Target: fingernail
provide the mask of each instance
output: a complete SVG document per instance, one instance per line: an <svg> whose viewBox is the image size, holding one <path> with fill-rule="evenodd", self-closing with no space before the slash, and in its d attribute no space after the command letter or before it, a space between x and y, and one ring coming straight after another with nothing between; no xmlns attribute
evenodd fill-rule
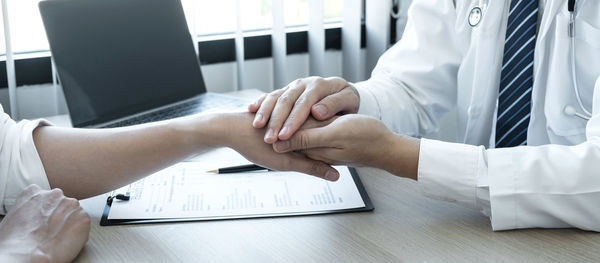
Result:
<svg viewBox="0 0 600 263"><path fill-rule="evenodd" d="M320 105L315 105L314 107L314 111L320 116L324 116L326 115L328 111L326 107L324 105L318 104Z"/></svg>
<svg viewBox="0 0 600 263"><path fill-rule="evenodd" d="M339 178L339 173L336 171L332 170L328 170L326 173L325 178L323 179L327 180L332 181L337 181Z"/></svg>
<svg viewBox="0 0 600 263"><path fill-rule="evenodd" d="M264 138L265 142L269 141L269 139L274 137L275 135L274 128L273 130L272 128L268 130Z"/></svg>
<svg viewBox="0 0 600 263"><path fill-rule="evenodd" d="M290 142L288 141L280 141L276 143L275 146L277 150L277 151L282 152L288 150L290 147Z"/></svg>
<svg viewBox="0 0 600 263"><path fill-rule="evenodd" d="M288 127L284 127L280 132L278 136L281 136L288 132L289 128Z"/></svg>
<svg viewBox="0 0 600 263"><path fill-rule="evenodd" d="M263 119L263 115L259 113L258 115L257 113L253 122L253 126L254 124L255 126L259 124L259 121L260 123Z"/></svg>

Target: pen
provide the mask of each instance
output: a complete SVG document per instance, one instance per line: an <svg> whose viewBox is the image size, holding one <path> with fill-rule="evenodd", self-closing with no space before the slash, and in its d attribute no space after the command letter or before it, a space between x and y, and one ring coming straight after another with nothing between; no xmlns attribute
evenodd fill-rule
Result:
<svg viewBox="0 0 600 263"><path fill-rule="evenodd" d="M244 165L228 167L220 168L215 170L207 171L210 173L224 174L231 173L237 173L253 171L262 170L269 170L270 172L270 169L254 164L247 164L249 165Z"/></svg>

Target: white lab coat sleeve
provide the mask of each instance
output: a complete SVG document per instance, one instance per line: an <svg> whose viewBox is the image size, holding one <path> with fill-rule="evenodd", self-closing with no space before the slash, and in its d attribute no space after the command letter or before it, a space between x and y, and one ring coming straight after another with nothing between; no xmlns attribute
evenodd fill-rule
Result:
<svg viewBox="0 0 600 263"><path fill-rule="evenodd" d="M435 131L438 127L438 120L454 106L456 102L457 79L458 69L463 56L461 49L465 47L463 34L457 31L460 27L456 26L456 11L453 1L431 0L414 1L409 9L406 29L401 40L382 55L370 78L366 81L355 84L359 93L360 99L359 114L366 114L382 120L392 131L413 136L423 136Z"/></svg>
<svg viewBox="0 0 600 263"><path fill-rule="evenodd" d="M23 189L31 184L37 184L43 189L51 189L42 163L35 146L33 139L33 130L41 125L49 125L48 122L41 120L29 121L25 120L17 123L4 113L2 106L0 104L0 205L0 214L4 214L14 205L17 198Z"/></svg>
<svg viewBox="0 0 600 263"><path fill-rule="evenodd" d="M425 194L440 199L455 202L486 211L487 206L491 211L491 221L493 230L503 230L525 228L555 228L574 227L586 230L600 231L600 172L600 105L600 78L598 78L594 92L593 105L593 116L586 126L587 142L572 146L557 145L527 146L510 148L490 149L486 150L482 147L448 143L423 139L421 143L418 180ZM485 196L489 189L489 196Z"/></svg>
<svg viewBox="0 0 600 263"><path fill-rule="evenodd" d="M481 210L484 214L489 215L489 194L487 182L487 166L484 153L486 149L482 146L476 146L465 144L454 143L425 139L421 139L418 169L418 180L422 193L426 196L439 200L457 203L466 207Z"/></svg>

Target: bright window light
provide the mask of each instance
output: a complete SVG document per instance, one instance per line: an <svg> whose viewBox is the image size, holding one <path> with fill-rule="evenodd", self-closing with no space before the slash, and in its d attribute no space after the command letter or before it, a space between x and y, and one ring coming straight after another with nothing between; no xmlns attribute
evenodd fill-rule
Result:
<svg viewBox="0 0 600 263"><path fill-rule="evenodd" d="M47 51L49 47L41 18L38 7L39 0L8 0L7 4L9 13L9 20L12 48L14 53L30 52L35 51ZM2 53L5 54L5 47L4 34L2 34Z"/></svg>
<svg viewBox="0 0 600 263"><path fill-rule="evenodd" d="M13 52L18 53L41 51L47 51L49 47L38 7L39 0L8 0L8 6ZM230 33L235 32L236 28L235 0L181 0L191 32L200 35L208 35ZM249 31L255 30L268 29L272 27L272 0L240 0L241 8L241 19L242 30ZM308 0L284 0L285 24L289 26L307 25L309 17L308 10ZM343 0L324 0L324 18L325 22L341 21ZM4 54L6 50L3 29L1 33L0 54Z"/></svg>

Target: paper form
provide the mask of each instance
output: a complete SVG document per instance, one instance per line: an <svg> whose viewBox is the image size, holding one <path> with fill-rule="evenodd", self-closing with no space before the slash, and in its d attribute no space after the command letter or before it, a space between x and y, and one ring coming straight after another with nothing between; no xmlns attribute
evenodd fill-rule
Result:
<svg viewBox="0 0 600 263"><path fill-rule="evenodd" d="M118 189L115 193L128 193L132 198L128 201L114 200L107 219L152 219L206 217L219 217L325 211L366 207L347 167L336 167L340 173L340 179L336 182L330 182L309 175L293 172L271 172L261 171L233 174L212 174L206 172L219 167L231 166L246 162L241 155L232 159L232 150L220 150L204 155L191 162L183 162L158 172L123 188ZM229 162L217 157L227 155ZM231 159L237 160L232 164Z"/></svg>

